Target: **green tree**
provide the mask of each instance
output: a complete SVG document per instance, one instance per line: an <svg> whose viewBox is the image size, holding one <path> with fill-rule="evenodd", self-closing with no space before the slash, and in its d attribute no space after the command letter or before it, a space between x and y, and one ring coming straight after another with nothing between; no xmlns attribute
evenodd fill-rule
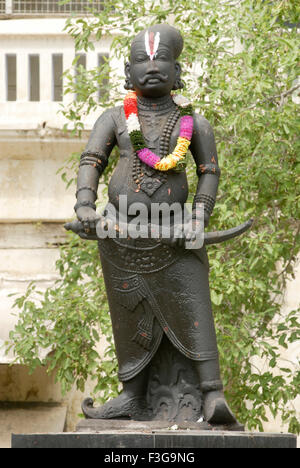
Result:
<svg viewBox="0 0 300 468"><path fill-rule="evenodd" d="M300 378L299 367L294 363L282 363L280 351L299 339L299 309L282 316L282 301L287 279L292 276L300 245L299 230L300 185L299 142L296 98L299 91L297 64L299 60L298 31L289 25L299 20L299 5L292 0L268 2L258 0L222 1L167 0L145 2L141 0L106 0L104 9L83 19L69 18L65 26L73 38L78 51L93 49L95 41L101 41L103 36L111 38L111 56L127 59L131 38L150 23L169 22L181 30L186 43L181 59L186 86L183 92L191 99L196 109L209 120L215 131L220 165L222 172L217 202L210 223L210 230L230 228L250 217L256 220L251 232L235 240L209 248L211 288L223 376L228 400L239 421L245 423L249 429L263 429L263 422L267 420L267 409L287 423L291 432L300 432L300 427L292 403L299 391ZM81 390L89 374L95 379L95 393L101 392L101 401L118 393L117 368L100 264L95 243L84 242L71 233L65 245L61 246L61 259L56 263L62 278L42 296L32 284L24 296L15 301L20 310L19 322L10 336L17 358L32 369L46 363L50 371L57 368L57 377L65 391L75 382ZM75 82L70 73L65 73L69 81L65 92L75 92L79 98L63 111L74 133L82 132L84 115L100 106L93 94L103 79L109 76L110 66L109 61L99 69L88 71L81 68ZM116 96L117 88L114 84L102 98L101 106L112 106L123 96ZM108 343L105 359L101 359L96 350L96 343L105 336ZM106 184L119 155L114 151L103 179ZM195 170L191 162L188 168L191 197L196 183ZM42 362L38 357L38 348L47 348L52 351ZM66 165L78 167L78 155L73 155ZM254 367L258 359L264 365Z"/></svg>

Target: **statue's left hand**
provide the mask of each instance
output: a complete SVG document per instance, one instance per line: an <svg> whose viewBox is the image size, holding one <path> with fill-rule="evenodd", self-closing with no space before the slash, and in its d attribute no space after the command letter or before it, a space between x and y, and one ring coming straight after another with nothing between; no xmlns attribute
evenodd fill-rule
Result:
<svg viewBox="0 0 300 468"><path fill-rule="evenodd" d="M204 227L207 227L209 223L210 217L209 213L206 211L204 211ZM196 213L193 209L193 218L196 218Z"/></svg>
<svg viewBox="0 0 300 468"><path fill-rule="evenodd" d="M196 233L191 223L190 223L186 225L182 224L179 224L175 226L173 231L171 234L170 238L162 238L162 243L164 243L172 247L185 247L185 243L187 242L191 242L195 241L196 237Z"/></svg>

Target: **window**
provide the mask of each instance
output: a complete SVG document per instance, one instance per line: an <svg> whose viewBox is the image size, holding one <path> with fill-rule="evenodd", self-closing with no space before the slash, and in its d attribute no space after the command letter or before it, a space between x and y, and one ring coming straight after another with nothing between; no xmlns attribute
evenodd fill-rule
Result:
<svg viewBox="0 0 300 468"><path fill-rule="evenodd" d="M107 78L103 78L99 86L99 98L109 98L108 93L108 85L109 79ZM107 54L98 54L98 67L100 67L106 63L108 59L109 55Z"/></svg>
<svg viewBox="0 0 300 468"><path fill-rule="evenodd" d="M16 101L17 97L17 88L16 84L17 78L16 59L16 55L14 54L7 54L6 57L6 97L7 101Z"/></svg>
<svg viewBox="0 0 300 468"><path fill-rule="evenodd" d="M52 57L52 77L53 89L52 91L53 101L62 101L63 99L63 76L62 78L63 72L63 55L61 54L53 54Z"/></svg>
<svg viewBox="0 0 300 468"><path fill-rule="evenodd" d="M77 67L76 68L80 67L81 65L84 68L86 68L86 54L77 54L76 57L78 57L77 63Z"/></svg>
<svg viewBox="0 0 300 468"><path fill-rule="evenodd" d="M76 82L79 86L79 88L81 84L79 80L79 68L82 67L85 69L86 69L86 54L77 54L76 57L77 59L75 71ZM79 94L81 93L77 93L76 96L76 100L81 101L83 100L83 97Z"/></svg>
<svg viewBox="0 0 300 468"><path fill-rule="evenodd" d="M72 0L64 5L61 5L61 0L0 0L0 14L4 14L35 15L62 15L72 13L83 13L88 14L89 8L98 11L103 9L103 0Z"/></svg>
<svg viewBox="0 0 300 468"><path fill-rule="evenodd" d="M39 55L29 55L29 100L32 101L40 101L40 59Z"/></svg>

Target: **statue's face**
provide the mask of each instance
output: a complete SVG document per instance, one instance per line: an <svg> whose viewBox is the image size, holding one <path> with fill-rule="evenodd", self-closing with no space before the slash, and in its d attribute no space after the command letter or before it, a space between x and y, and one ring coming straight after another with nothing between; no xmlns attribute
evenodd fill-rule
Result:
<svg viewBox="0 0 300 468"><path fill-rule="evenodd" d="M155 47L153 48L154 41L149 42L147 47L148 35L145 39L145 45L142 41L134 44L131 50L131 54L130 63L127 64L125 70L127 76L130 80L137 94L147 97L161 97L170 94L175 82L178 71L179 64L174 61L173 52L167 45L159 44L159 40L156 40Z"/></svg>

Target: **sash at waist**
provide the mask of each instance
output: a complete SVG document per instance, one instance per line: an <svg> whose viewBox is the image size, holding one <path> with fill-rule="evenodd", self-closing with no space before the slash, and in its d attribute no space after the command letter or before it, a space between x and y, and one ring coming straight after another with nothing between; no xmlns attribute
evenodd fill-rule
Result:
<svg viewBox="0 0 300 468"><path fill-rule="evenodd" d="M107 238L99 241L99 250L108 262L123 271L134 273L141 273L143 274L156 272L166 268L178 260L181 256L185 254L185 250L180 251L162 243L156 239L123 239L119 238L115 239Z"/></svg>

